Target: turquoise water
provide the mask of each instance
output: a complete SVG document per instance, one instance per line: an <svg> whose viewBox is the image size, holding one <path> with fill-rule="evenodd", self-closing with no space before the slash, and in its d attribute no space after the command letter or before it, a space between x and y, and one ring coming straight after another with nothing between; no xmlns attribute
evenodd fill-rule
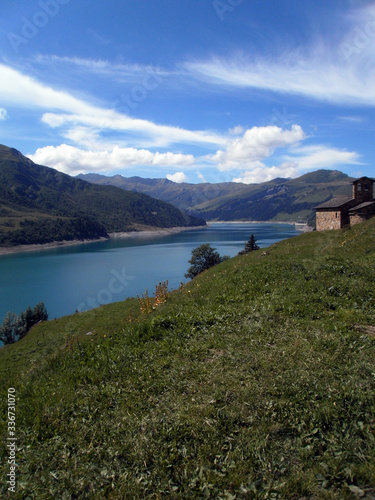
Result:
<svg viewBox="0 0 375 500"><path fill-rule="evenodd" d="M160 281L168 280L170 289L178 288L181 281L186 282L184 275L188 267L192 249L207 241L222 255L235 256L244 246L250 235L254 234L260 247L266 247L277 241L300 234L291 224L238 223L234 224L218 223L205 228L186 231L170 235L143 236L41 251L5 256L0 256L0 323L8 310L18 314L29 306L44 300L50 319L73 313L77 310L84 311L103 304L120 301L130 296L142 295L147 287L150 295L154 293L155 285Z"/></svg>

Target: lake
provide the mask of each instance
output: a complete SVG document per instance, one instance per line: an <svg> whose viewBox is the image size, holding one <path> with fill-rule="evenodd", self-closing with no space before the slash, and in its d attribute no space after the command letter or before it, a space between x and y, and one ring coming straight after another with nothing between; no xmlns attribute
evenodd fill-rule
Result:
<svg viewBox="0 0 375 500"><path fill-rule="evenodd" d="M292 224L238 223L213 223L206 228L190 230L168 235L137 236L132 238L114 239L108 241L5 256L0 256L0 323L8 310L18 314L28 307L43 301L51 318L72 314L77 310L84 311L100 305L123 300L128 297L143 294L147 288L150 296L154 293L155 285L162 281L169 280L169 290L178 288L181 281L186 282L184 275L188 268L192 250L201 244L208 242L222 255L235 256L244 246L250 235L254 233L258 246L266 247L277 241L300 234Z"/></svg>

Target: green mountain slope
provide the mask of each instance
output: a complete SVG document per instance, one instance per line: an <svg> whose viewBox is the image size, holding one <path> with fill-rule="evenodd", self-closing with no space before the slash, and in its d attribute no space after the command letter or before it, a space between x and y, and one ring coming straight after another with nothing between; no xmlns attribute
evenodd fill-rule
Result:
<svg viewBox="0 0 375 500"><path fill-rule="evenodd" d="M139 193L128 192L112 186L98 186L69 176L50 168L35 164L16 150L0 145L0 244L40 243L57 239L71 239L86 237L106 236L108 232L127 231L143 227L165 227L199 225L205 222L183 213L175 207L167 203Z"/></svg>
<svg viewBox="0 0 375 500"><path fill-rule="evenodd" d="M306 220L312 225L315 219L314 207L320 203L334 197L341 195L350 195L352 190L351 179L347 175L337 171L319 170L295 179L287 180L282 180L276 185L269 182L257 185L251 185L238 196L230 194L222 199L216 199L194 207L194 212L207 219L228 220L259 220L294 221L299 219Z"/></svg>
<svg viewBox="0 0 375 500"><path fill-rule="evenodd" d="M295 179L276 179L264 183L247 185L239 183L199 184L178 184L162 179L142 179L138 177L126 178L121 176L107 177L96 174L88 174L80 177L90 182L103 185L111 184L126 189L146 193L169 202L180 208L209 220L260 220L265 221L274 220L287 221L301 219L306 220L312 223L314 219L314 207L330 198L351 193L351 178L339 171L319 170Z"/></svg>
<svg viewBox="0 0 375 500"><path fill-rule="evenodd" d="M7 437L7 387L15 388L17 447L16 498L86 498L162 498L335 499L373 498L375 491L375 218L349 230L307 233L264 249L231 259L211 269L167 297L167 301L148 314L141 314L139 301L132 299L36 326L22 341L0 350L0 381L2 406L1 433ZM8 457L5 438L0 444L2 457ZM9 470L4 459L0 465L3 478ZM0 487L4 497L7 486L3 480Z"/></svg>

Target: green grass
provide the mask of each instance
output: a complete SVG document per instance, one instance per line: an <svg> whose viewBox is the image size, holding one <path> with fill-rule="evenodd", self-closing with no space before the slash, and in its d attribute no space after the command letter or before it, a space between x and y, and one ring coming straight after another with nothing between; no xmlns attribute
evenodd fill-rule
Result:
<svg viewBox="0 0 375 500"><path fill-rule="evenodd" d="M348 230L306 234L219 264L168 296L167 302L148 315L141 315L138 302L134 299L42 324L31 331L23 340L0 351L2 399L5 403L7 387L16 387L17 400L18 472L15 498L52 499L150 498L281 499L332 499L371 498L375 497L375 336L371 327L375 326L375 219ZM4 404L1 422L4 447L7 432ZM2 478L8 471L2 459ZM2 494L6 495L6 485L2 483Z"/></svg>

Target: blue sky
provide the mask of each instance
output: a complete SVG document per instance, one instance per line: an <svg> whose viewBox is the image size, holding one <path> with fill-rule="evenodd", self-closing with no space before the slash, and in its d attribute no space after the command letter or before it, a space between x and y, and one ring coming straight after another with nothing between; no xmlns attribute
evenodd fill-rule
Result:
<svg viewBox="0 0 375 500"><path fill-rule="evenodd" d="M90 172L148 177L166 177L177 182L262 182L277 177L295 177L320 168L337 169L356 177L362 175L374 176L375 112L375 2L354 0L138 0L2 0L0 7L0 142L18 149L37 163L53 167L72 175Z"/></svg>

